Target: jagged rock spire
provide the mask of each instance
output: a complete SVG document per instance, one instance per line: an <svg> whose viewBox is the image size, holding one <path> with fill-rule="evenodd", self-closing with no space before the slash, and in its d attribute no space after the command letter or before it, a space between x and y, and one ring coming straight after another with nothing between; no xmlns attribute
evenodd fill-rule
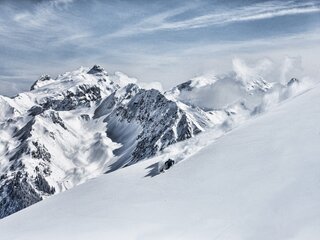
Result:
<svg viewBox="0 0 320 240"><path fill-rule="evenodd" d="M104 71L104 67L103 69L102 67L98 65L94 65L87 73L89 74L93 74L100 73Z"/></svg>
<svg viewBox="0 0 320 240"><path fill-rule="evenodd" d="M30 90L32 90L36 89L38 83L40 82L47 81L51 79L50 75L44 74L45 75L41 75L41 77L35 82L34 83L31 87Z"/></svg>

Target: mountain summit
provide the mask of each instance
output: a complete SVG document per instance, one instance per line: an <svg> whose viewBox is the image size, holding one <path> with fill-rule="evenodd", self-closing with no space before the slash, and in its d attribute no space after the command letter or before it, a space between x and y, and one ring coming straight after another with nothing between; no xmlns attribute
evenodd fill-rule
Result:
<svg viewBox="0 0 320 240"><path fill-rule="evenodd" d="M95 65L86 73L91 74L95 74L104 72L104 68L102 68L102 67L98 65Z"/></svg>

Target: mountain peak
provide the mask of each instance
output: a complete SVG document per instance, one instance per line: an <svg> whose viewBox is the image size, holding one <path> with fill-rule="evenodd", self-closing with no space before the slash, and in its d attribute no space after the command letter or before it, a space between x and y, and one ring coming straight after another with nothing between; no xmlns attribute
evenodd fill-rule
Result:
<svg viewBox="0 0 320 240"><path fill-rule="evenodd" d="M31 86L30 90L33 90L41 86L42 85L41 82L43 82L47 81L52 80L50 76L51 75L43 74L45 75L41 75L39 79Z"/></svg>
<svg viewBox="0 0 320 240"><path fill-rule="evenodd" d="M99 73L104 72L104 68L98 65L95 65L86 73L91 74L95 74Z"/></svg>
<svg viewBox="0 0 320 240"><path fill-rule="evenodd" d="M41 78L40 76L39 81L43 81L50 80L51 79L50 75L44 74L45 75L41 75Z"/></svg>

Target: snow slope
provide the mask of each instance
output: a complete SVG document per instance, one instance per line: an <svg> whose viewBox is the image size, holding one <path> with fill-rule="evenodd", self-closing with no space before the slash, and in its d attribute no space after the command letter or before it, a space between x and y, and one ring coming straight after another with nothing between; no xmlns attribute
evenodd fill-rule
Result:
<svg viewBox="0 0 320 240"><path fill-rule="evenodd" d="M152 177L148 176L158 161L164 161L160 156L102 176L23 210L0 221L1 240L69 239L174 239L265 240L315 240L320 238L320 147L320 87L318 86L294 98L287 100L264 115L249 120L216 141L209 133L201 133L194 138L171 146L171 153L176 148L184 149L189 157L175 165L164 173ZM207 141L211 143L197 152Z"/></svg>

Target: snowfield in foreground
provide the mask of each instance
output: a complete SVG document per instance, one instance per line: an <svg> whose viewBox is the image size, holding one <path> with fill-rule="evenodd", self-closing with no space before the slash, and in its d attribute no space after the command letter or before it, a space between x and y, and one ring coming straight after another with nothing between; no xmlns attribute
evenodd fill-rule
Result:
<svg viewBox="0 0 320 240"><path fill-rule="evenodd" d="M147 176L157 162L163 159L157 157L91 180L86 183L36 204L0 221L1 240L72 239L148 239L176 239L263 240L313 240L320 239L320 147L320 87L318 86L300 95L286 101L266 114L247 121L240 126L174 166L164 173L151 177ZM192 139L175 146L180 147L184 144L185 149L193 147L198 142ZM197 138L204 143L206 137L210 142L209 134L199 134Z"/></svg>

